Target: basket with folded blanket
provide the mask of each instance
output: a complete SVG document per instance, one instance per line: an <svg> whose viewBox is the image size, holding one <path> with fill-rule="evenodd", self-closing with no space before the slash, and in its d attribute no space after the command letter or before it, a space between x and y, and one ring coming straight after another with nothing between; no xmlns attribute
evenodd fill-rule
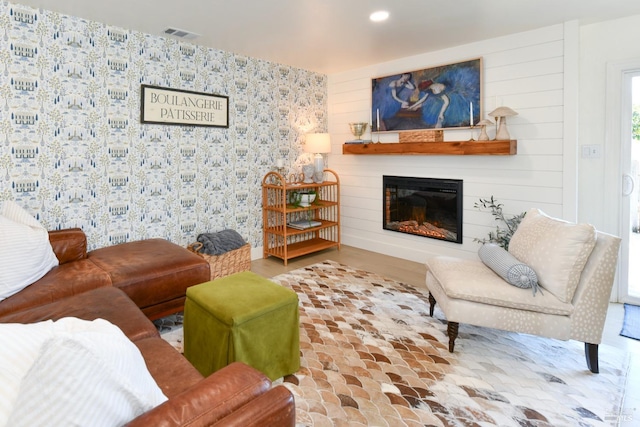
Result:
<svg viewBox="0 0 640 427"><path fill-rule="evenodd" d="M197 238L197 242L190 244L187 248L191 251L202 257L210 263L210 280L251 269L251 246L234 230L227 229L217 232L200 234Z"/></svg>

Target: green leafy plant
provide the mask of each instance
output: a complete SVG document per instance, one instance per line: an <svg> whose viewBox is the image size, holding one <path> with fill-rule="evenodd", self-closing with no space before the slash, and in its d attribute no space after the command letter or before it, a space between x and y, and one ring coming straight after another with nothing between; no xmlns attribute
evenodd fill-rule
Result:
<svg viewBox="0 0 640 427"><path fill-rule="evenodd" d="M295 208L303 207L301 204L302 199L302 195L317 195L316 189L306 189L308 190L294 191L288 193L288 204ZM311 204L317 204L318 202L317 196ZM310 206L307 207L310 208Z"/></svg>
<svg viewBox="0 0 640 427"><path fill-rule="evenodd" d="M313 214L312 205L318 205L319 201L318 192L314 188L298 191L293 191L288 194L288 203L290 207L297 208L306 208L306 218L310 226L313 219ZM314 195L316 196L312 202L308 205L302 205L302 195Z"/></svg>
<svg viewBox="0 0 640 427"><path fill-rule="evenodd" d="M487 243L495 243L507 250L512 236L526 214L526 211L510 217L506 217L503 212L503 205L495 200L493 196L488 199L484 199L480 198L479 201L474 204L474 208L482 210L489 210L496 221L500 223L494 231L489 232L488 238L482 239L474 238L474 242Z"/></svg>

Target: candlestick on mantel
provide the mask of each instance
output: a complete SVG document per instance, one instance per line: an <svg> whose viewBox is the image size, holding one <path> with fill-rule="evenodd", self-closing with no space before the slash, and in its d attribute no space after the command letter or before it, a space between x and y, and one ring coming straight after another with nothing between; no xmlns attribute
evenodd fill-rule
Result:
<svg viewBox="0 0 640 427"><path fill-rule="evenodd" d="M473 122L473 104L474 103L470 102L470 123L470 127L473 127L474 123Z"/></svg>
<svg viewBox="0 0 640 427"><path fill-rule="evenodd" d="M380 116L379 109L376 109L376 116L377 122L376 120L377 138L377 142L375 143L380 143Z"/></svg>

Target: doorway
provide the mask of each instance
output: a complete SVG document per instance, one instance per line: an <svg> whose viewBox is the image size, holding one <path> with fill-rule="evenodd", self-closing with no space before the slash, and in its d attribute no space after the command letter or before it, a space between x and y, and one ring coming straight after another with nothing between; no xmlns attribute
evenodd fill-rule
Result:
<svg viewBox="0 0 640 427"><path fill-rule="evenodd" d="M623 72L622 81L622 100L620 121L621 125L621 160L622 178L621 235L623 242L621 249L621 269L619 301L636 304L640 304L640 144L640 69L634 69Z"/></svg>
<svg viewBox="0 0 640 427"><path fill-rule="evenodd" d="M637 225L636 230L640 229L640 217L638 211L640 192L640 181L638 175L640 167L640 141L634 141L633 114L633 105L640 103L640 58L607 63L606 114L606 133L604 188L609 189L604 195L604 206L610 206L606 219L607 227L612 233L622 237L615 285L612 291L612 301L640 305L640 233L634 233L633 228ZM634 97L634 81L636 90Z"/></svg>

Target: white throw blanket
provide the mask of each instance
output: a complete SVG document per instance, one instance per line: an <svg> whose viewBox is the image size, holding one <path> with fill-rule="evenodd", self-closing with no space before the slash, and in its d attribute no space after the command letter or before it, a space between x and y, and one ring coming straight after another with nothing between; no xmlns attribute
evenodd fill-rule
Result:
<svg viewBox="0 0 640 427"><path fill-rule="evenodd" d="M55 322L49 321L32 324L0 324L0 334L3 344L0 350L0 407L0 426L62 426L66 425L111 427L121 425L167 400L149 373L139 350L116 326L103 319L88 321L72 318L64 318Z"/></svg>

